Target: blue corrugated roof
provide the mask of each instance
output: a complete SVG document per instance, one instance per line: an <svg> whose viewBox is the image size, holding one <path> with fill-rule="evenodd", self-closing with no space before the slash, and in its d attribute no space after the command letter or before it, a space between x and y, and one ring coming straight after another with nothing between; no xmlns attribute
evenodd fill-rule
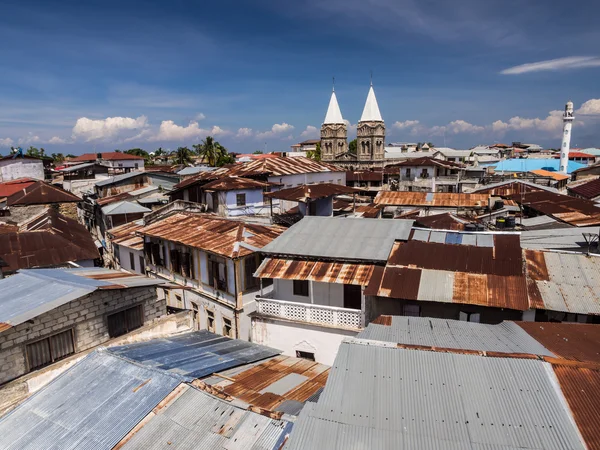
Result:
<svg viewBox="0 0 600 450"><path fill-rule="evenodd" d="M98 450L111 449L175 388L181 383L181 379L175 375L128 362L118 357L101 350L89 355L58 377L0 420L0 449L47 449L51 448L70 449L88 448Z"/></svg>
<svg viewBox="0 0 600 450"><path fill-rule="evenodd" d="M211 374L278 355L280 351L253 343L228 338L204 330L171 337L151 340L146 342L110 348L110 352L144 364L148 366L165 370L184 376L189 380L204 377Z"/></svg>
<svg viewBox="0 0 600 450"><path fill-rule="evenodd" d="M509 159L489 165L495 167L495 172L528 172L534 170L539 170L558 171L559 169L560 159L541 159L533 158L531 159ZM570 173L576 170L587 166L583 164L572 161L569 161L567 169L567 173Z"/></svg>

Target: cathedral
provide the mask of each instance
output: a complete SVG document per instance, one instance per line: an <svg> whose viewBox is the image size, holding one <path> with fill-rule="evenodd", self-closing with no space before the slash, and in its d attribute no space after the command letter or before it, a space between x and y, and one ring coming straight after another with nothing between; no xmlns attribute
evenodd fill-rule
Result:
<svg viewBox="0 0 600 450"><path fill-rule="evenodd" d="M385 158L385 125L379 109L372 84L371 84L360 120L357 126L357 142L356 153L348 151L347 126L341 113L335 92L333 90L324 122L321 128L321 157L322 161L355 168L364 168L382 166Z"/></svg>

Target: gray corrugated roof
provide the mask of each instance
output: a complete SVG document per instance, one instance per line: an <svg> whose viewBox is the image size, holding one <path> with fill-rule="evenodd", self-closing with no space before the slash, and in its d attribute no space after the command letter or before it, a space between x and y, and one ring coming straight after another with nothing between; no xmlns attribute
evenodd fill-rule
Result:
<svg viewBox="0 0 600 450"><path fill-rule="evenodd" d="M58 170L60 172L71 172L86 168L91 167L97 164L96 162L88 162L90 163L85 163L72 166L63 168Z"/></svg>
<svg viewBox="0 0 600 450"><path fill-rule="evenodd" d="M365 345L356 340L346 340L340 347L325 389L317 404L307 403L294 426L285 450L366 448L373 449L463 449L467 448L540 449L585 449L549 364L539 360L489 357L399 349L392 345Z"/></svg>
<svg viewBox="0 0 600 450"><path fill-rule="evenodd" d="M289 432L291 424L282 420L275 420L234 406L188 386L184 393L165 407L139 430L133 436L122 448L127 449L143 449L147 450L172 448L177 449L214 449L243 450L274 449L282 436Z"/></svg>
<svg viewBox="0 0 600 450"><path fill-rule="evenodd" d="M133 287L155 285L161 284L163 281L141 276L122 277L122 272L103 268L82 268L80 269L33 269L21 270L16 274L0 281L0 323L6 323L15 326L69 302L89 294L100 288L116 284L126 287ZM104 280L94 280L85 276L103 275ZM115 280L108 277L111 273L115 275Z"/></svg>
<svg viewBox="0 0 600 450"><path fill-rule="evenodd" d="M187 333L167 338L156 339L145 342L110 348L110 352L144 364L148 366L169 371L185 377L189 380L203 377L235 367L261 360L280 354L280 351L271 348L241 340L235 340L202 330L197 332Z"/></svg>
<svg viewBox="0 0 600 450"><path fill-rule="evenodd" d="M187 167L177 172L177 175L185 176L186 175L193 175L202 172L207 172L215 170L217 168L209 167L205 167L199 166L197 167Z"/></svg>
<svg viewBox="0 0 600 450"><path fill-rule="evenodd" d="M476 193L483 190L493 189L494 188L499 187L513 183L519 183L527 186L546 191L556 193L561 193L557 189L547 186L545 186L524 180L520 179L511 179L513 180L508 180L500 182L490 184L482 185L473 191L471 192Z"/></svg>
<svg viewBox="0 0 600 450"><path fill-rule="evenodd" d="M454 231L432 230L430 229L414 228L412 240L427 242L452 244L461 245L469 245L483 247L494 247L494 232L476 232Z"/></svg>
<svg viewBox="0 0 600 450"><path fill-rule="evenodd" d="M113 203L103 207L101 210L104 215L132 214L139 213L145 213L153 211L148 208L142 206L136 202L124 201Z"/></svg>
<svg viewBox="0 0 600 450"><path fill-rule="evenodd" d="M555 356L514 322L507 321L496 325L483 324L453 320L417 317L392 316L391 326L370 323L362 332L358 334L357 338L411 345L420 345L446 348L509 353L525 353L548 356Z"/></svg>
<svg viewBox="0 0 600 450"><path fill-rule="evenodd" d="M125 180L136 177L137 176L144 175L144 172L134 171L128 173L117 175L101 181L95 183L95 186L101 187L113 184Z"/></svg>
<svg viewBox="0 0 600 450"><path fill-rule="evenodd" d="M572 227L568 228L539 230L526 230L521 232L521 247L527 249L541 250L546 249L562 250L587 251L588 246L584 238L582 233L599 233L599 227ZM593 246L592 251L596 250Z"/></svg>
<svg viewBox="0 0 600 450"><path fill-rule="evenodd" d="M181 382L178 377L125 361L102 351L96 351L77 363L0 420L0 448L20 450L59 449L111 449L143 418Z"/></svg>
<svg viewBox="0 0 600 450"><path fill-rule="evenodd" d="M366 221L360 218L344 218L307 216L291 227L275 240L263 247L262 252L275 254L337 259L380 261L386 261L395 240L407 240L411 230L412 220L373 219Z"/></svg>

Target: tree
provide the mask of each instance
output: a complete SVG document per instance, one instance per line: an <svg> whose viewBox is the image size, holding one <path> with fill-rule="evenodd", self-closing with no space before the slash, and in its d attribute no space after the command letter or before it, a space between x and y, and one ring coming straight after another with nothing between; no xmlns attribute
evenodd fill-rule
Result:
<svg viewBox="0 0 600 450"><path fill-rule="evenodd" d="M128 154L143 157L146 162L148 162L150 158L150 155L144 150L140 148L135 148L125 151L126 154Z"/></svg>
<svg viewBox="0 0 600 450"><path fill-rule="evenodd" d="M315 150L308 150L307 153L307 157L316 161L320 161L321 159L321 144L319 141L316 145L316 146Z"/></svg>
<svg viewBox="0 0 600 450"><path fill-rule="evenodd" d="M57 163L61 163L64 161L65 157L62 153L52 153L51 156L54 162Z"/></svg>
<svg viewBox="0 0 600 450"><path fill-rule="evenodd" d="M185 147L179 147L176 151L171 154L174 163L179 164L186 165L192 164L193 160L192 161L192 156L193 152L189 148Z"/></svg>
<svg viewBox="0 0 600 450"><path fill-rule="evenodd" d="M256 150L252 153L255 154L263 154L263 151L259 150Z"/></svg>
<svg viewBox="0 0 600 450"><path fill-rule="evenodd" d="M235 163L236 159L233 153L227 153L220 155L216 163L217 168L218 167L222 167L223 165Z"/></svg>
<svg viewBox="0 0 600 450"><path fill-rule="evenodd" d="M433 143L432 142L428 142L427 145L431 148L435 147Z"/></svg>
<svg viewBox="0 0 600 450"><path fill-rule="evenodd" d="M39 149L35 147L31 146L27 149L26 154L27 156L36 157L41 157L42 155Z"/></svg>
<svg viewBox="0 0 600 450"><path fill-rule="evenodd" d="M355 140L350 141L348 147L349 151L350 152L348 153L357 154L357 139L353 139Z"/></svg>
<svg viewBox="0 0 600 450"><path fill-rule="evenodd" d="M226 164L223 160L228 160L228 150L215 140L212 136L207 136L205 140L203 140L201 144L197 144L193 146L196 151L198 155L202 157L202 160L207 162L209 166L214 167L218 165L218 163Z"/></svg>
<svg viewBox="0 0 600 450"><path fill-rule="evenodd" d="M75 158L75 155L71 154L67 154L66 157L67 158Z"/></svg>
<svg viewBox="0 0 600 450"><path fill-rule="evenodd" d="M154 153L154 156L157 157L167 154L166 153L162 148L163 147L159 147Z"/></svg>

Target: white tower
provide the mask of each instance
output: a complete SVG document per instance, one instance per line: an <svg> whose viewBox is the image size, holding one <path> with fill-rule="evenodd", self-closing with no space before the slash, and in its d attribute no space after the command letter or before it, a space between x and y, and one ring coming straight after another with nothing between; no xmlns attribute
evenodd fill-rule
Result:
<svg viewBox="0 0 600 450"><path fill-rule="evenodd" d="M574 111L572 102L568 101L565 107L565 110L563 116L563 136L560 154L560 172L567 174L567 172L569 157L571 134L572 123L574 119L573 112Z"/></svg>

